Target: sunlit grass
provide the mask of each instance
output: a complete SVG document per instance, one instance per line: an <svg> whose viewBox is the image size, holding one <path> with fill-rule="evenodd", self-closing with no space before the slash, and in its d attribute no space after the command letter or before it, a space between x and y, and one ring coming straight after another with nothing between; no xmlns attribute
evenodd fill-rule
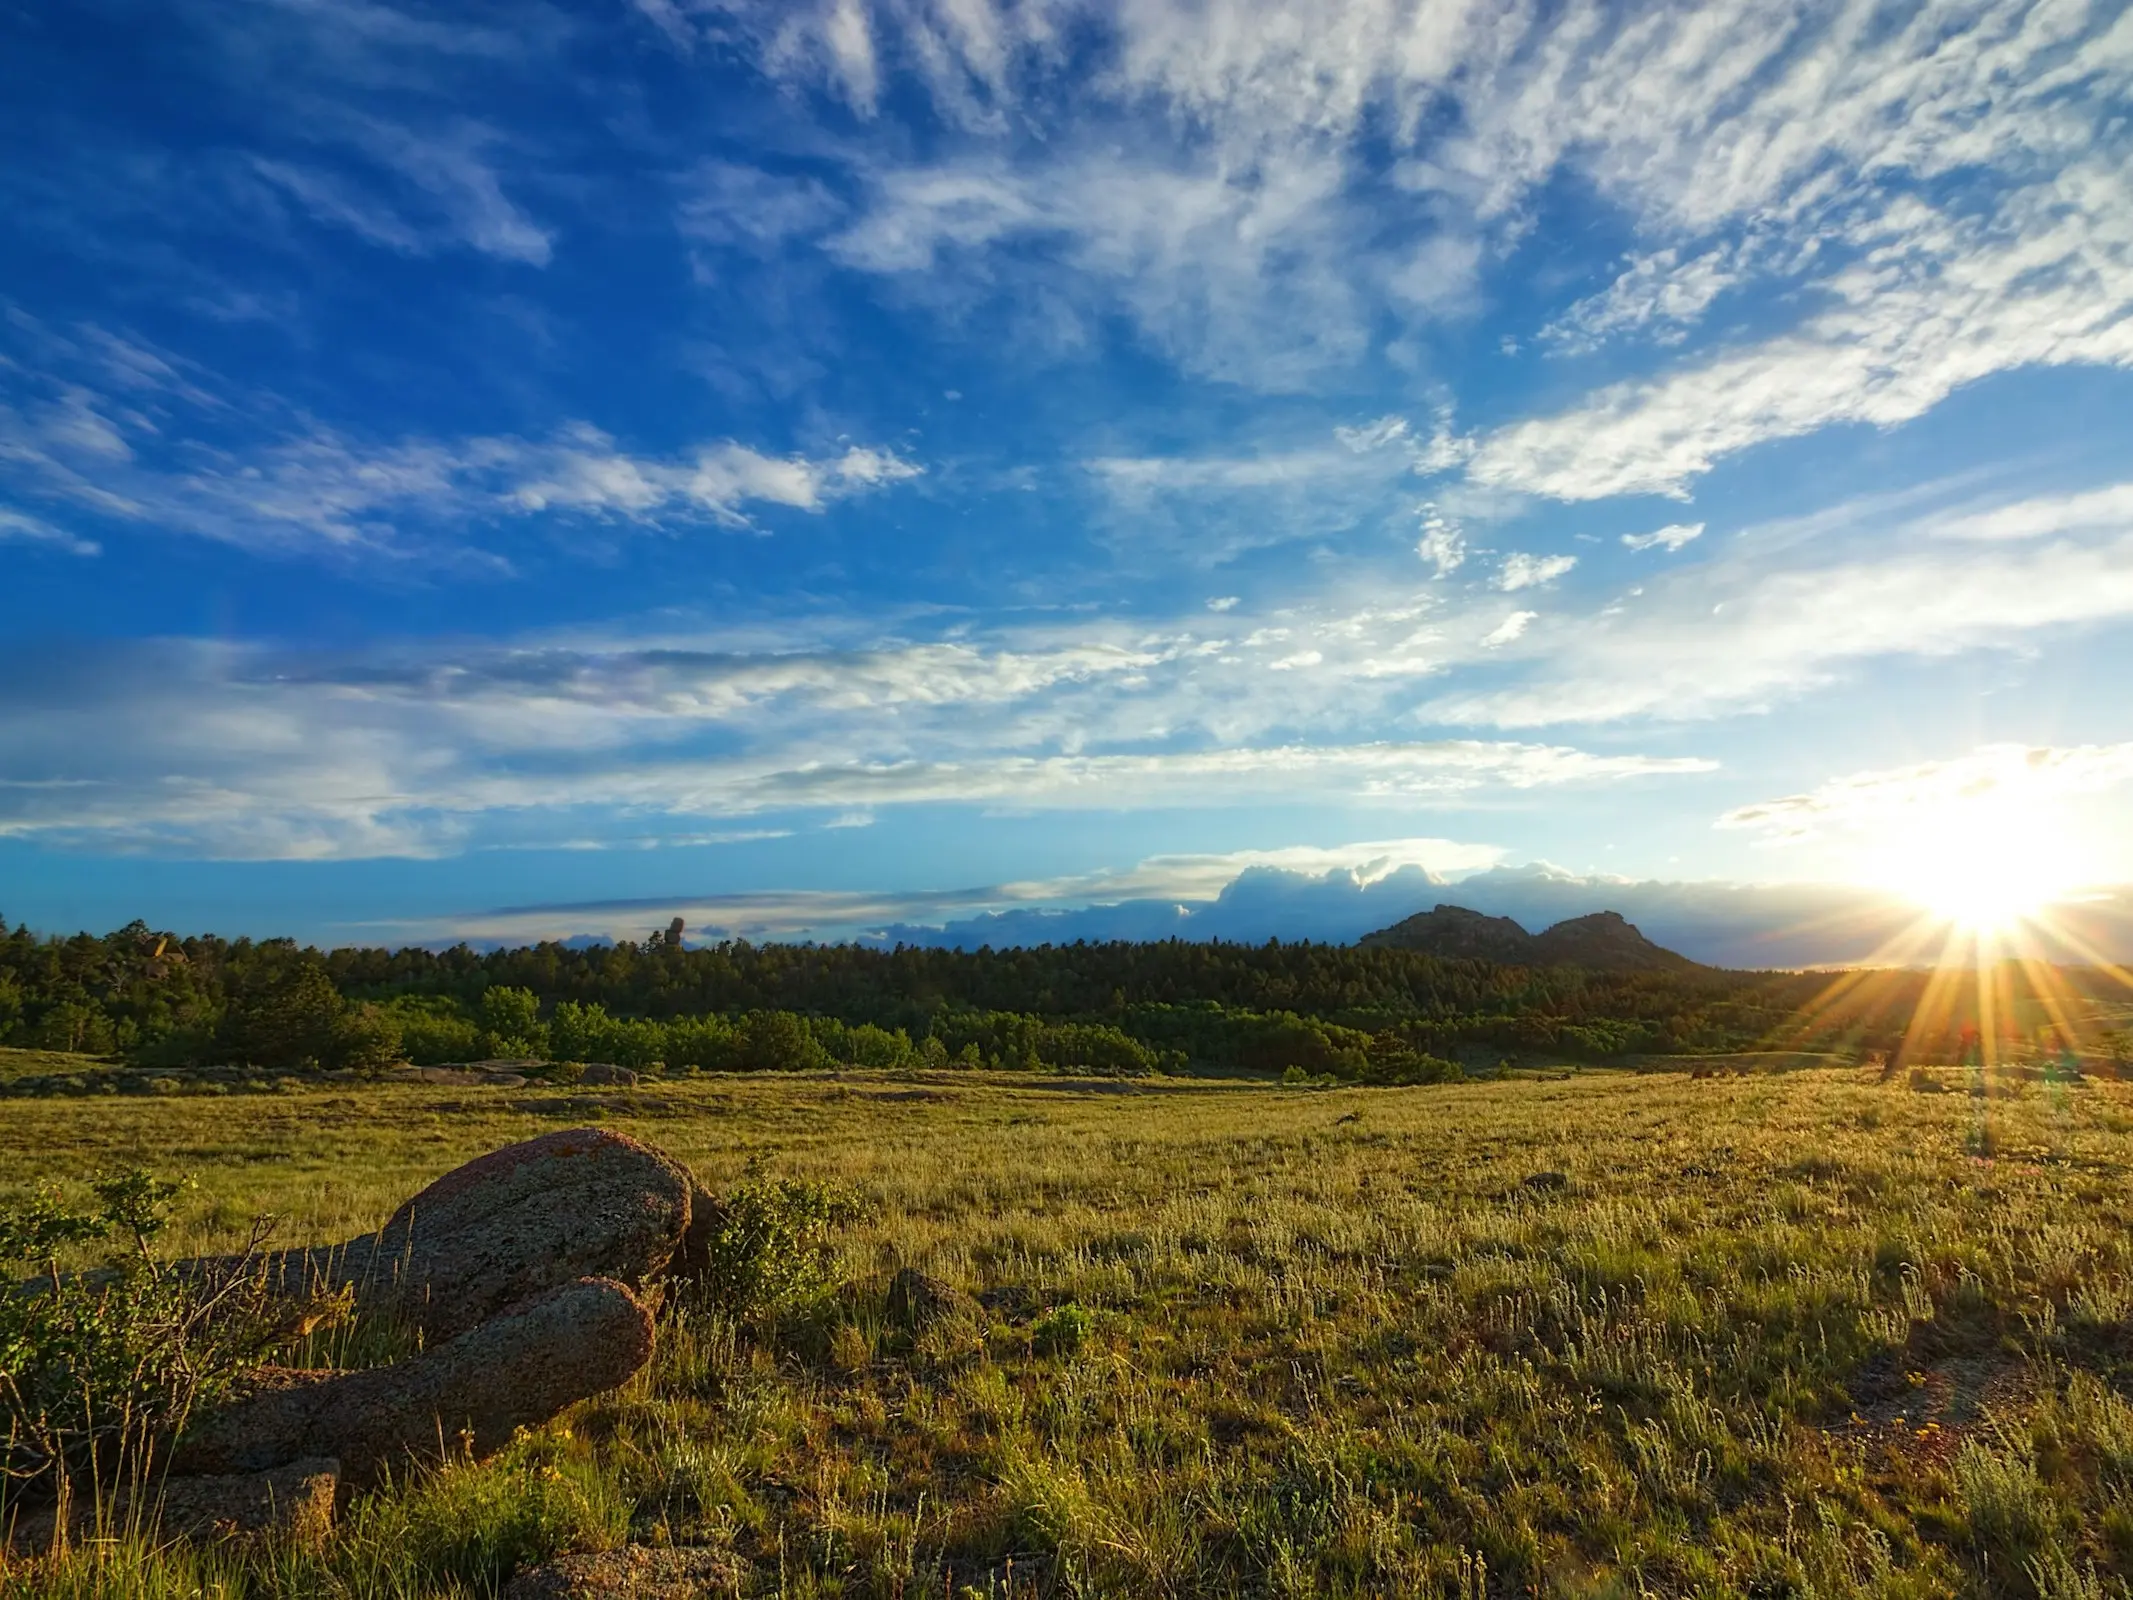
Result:
<svg viewBox="0 0 2133 1600"><path fill-rule="evenodd" d="M5 1579L0 1593L490 1595L512 1568L551 1549L633 1539L717 1548L747 1594L902 1596L1016 1590L1063 1594L2120 1595L2133 1566L2132 1245L2121 1217L2133 1155L2133 1086L1989 1077L1986 1096L1920 1094L1852 1068L1711 1079L1617 1073L1377 1092L1172 1083L1108 1093L1017 1077L731 1079L602 1095L399 1088L171 1102L12 1101L0 1130L0 1177L59 1174L143 1159L203 1180L187 1241L220 1245L258 1208L285 1212L292 1237L325 1238L374 1222L427 1177L504 1140L596 1116L675 1150L716 1186L760 1171L828 1183L856 1200L827 1300L777 1327L693 1312L668 1325L655 1370L492 1463L356 1505L329 1551L144 1558L130 1550ZM885 1315L887 1274L910 1262L983 1297L979 1326L910 1337Z"/></svg>

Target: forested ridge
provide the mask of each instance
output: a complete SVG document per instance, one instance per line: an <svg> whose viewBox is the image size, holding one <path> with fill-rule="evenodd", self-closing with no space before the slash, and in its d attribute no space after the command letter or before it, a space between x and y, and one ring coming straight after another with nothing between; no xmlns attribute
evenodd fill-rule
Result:
<svg viewBox="0 0 2133 1600"><path fill-rule="evenodd" d="M1898 1050L1926 989L1924 974L1897 971L1842 985L1826 974L1690 970L1611 973L1444 958L1409 950L1305 943L1123 942L970 950L724 942L689 948L665 935L589 948L550 943L510 949L304 948L293 941L179 937L136 923L107 935L51 938L0 923L0 1044L111 1054L143 1066L196 1066L222 1061L276 1070L368 1068L403 1057L426 1063L511 1055L609 1062L670 1070L951 1063L1062 1070L1141 1071L1193 1063L1408 1082L1456 1074L1454 1060L1490 1050L1558 1052L1573 1059L1764 1048ZM1910 1034L1909 1054L1944 1059L1966 1018L1956 1005Z"/></svg>

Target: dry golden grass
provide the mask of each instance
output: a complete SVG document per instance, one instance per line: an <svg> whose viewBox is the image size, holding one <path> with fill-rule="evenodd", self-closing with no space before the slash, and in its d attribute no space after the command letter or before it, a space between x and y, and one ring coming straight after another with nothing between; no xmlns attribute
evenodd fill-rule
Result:
<svg viewBox="0 0 2133 1600"><path fill-rule="evenodd" d="M754 1172L832 1184L855 1205L837 1237L833 1294L743 1327L697 1310L669 1321L656 1371L501 1458L359 1508L327 1557L127 1555L17 1572L0 1593L481 1594L546 1549L630 1538L719 1545L744 1593L912 1596L1034 1587L1053 1594L2120 1595L2133 1568L2133 1244L2123 1220L2133 1157L2133 1085L2009 1085L1991 1098L1920 1094L1851 1069L1710 1079L1611 1073L1403 1090L1294 1090L1227 1082L1078 1083L1013 1076L729 1078L597 1092L399 1087L194 1098L8 1101L0 1112L0 1183L138 1163L200 1179L183 1245L226 1245L260 1210L281 1213L292 1244L369 1227L429 1177L505 1140L595 1120L658 1143L719 1188ZM884 1315L886 1274L908 1262L984 1297L982 1319L907 1336Z"/></svg>

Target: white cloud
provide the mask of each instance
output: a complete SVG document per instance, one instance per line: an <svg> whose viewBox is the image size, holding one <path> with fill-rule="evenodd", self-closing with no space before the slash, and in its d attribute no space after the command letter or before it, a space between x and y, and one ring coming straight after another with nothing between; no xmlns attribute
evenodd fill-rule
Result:
<svg viewBox="0 0 2133 1600"><path fill-rule="evenodd" d="M1532 622L1538 618L1539 613L1528 610L1519 610L1511 613L1481 639L1483 648L1494 649L1516 641L1524 635Z"/></svg>
<svg viewBox="0 0 2133 1600"><path fill-rule="evenodd" d="M1451 691L1426 705L1425 713L1455 724L1525 727L1641 716L1698 718L1762 706L1837 682L1866 661L1887 656L1944 657L1971 651L2031 649L2040 635L2133 615L2133 529L2095 515L2101 493L1996 507L1990 516L2032 530L2028 538L1950 542L1935 531L1963 518L1914 513L1905 521L1887 496L1792 524L1749 530L1703 564L1671 570L1638 593L1581 619L1559 617L1550 628L1550 652L1534 659L1524 681L1502 688ZM1879 545L1857 537L1871 528Z"/></svg>
<svg viewBox="0 0 2133 1600"><path fill-rule="evenodd" d="M1132 868L1010 885L1019 898L1049 901L1095 900L1111 898L1198 898L1218 894L1244 872L1260 869L1320 878L1329 873L1350 875L1360 884L1376 883L1404 867L1417 867L1434 876L1476 871L1497 865L1505 854L1499 847L1430 837L1355 842L1336 846L1287 846L1216 853L1182 853L1149 857Z"/></svg>
<svg viewBox="0 0 2133 1600"><path fill-rule="evenodd" d="M1197 374L1275 390L1300 388L1326 370L1351 363L1368 348L1365 288L1343 257L1342 240L1351 232L1345 161L1338 151L1287 145L1263 150L1241 167L1214 160L1134 158L1113 148L1065 151L1034 169L985 154L935 166L871 170L863 212L825 245L833 259L850 268L891 278L898 294L957 315L1002 294L994 256L1014 251L1016 291L1004 304L1011 310L1045 299L1070 318L1076 343L1095 319L1123 314L1157 347Z"/></svg>
<svg viewBox="0 0 2133 1600"><path fill-rule="evenodd" d="M1982 746L1962 757L1858 773L1834 779L1806 792L1735 808L1720 817L1718 827L1756 831L1786 841L1812 838L1826 831L1881 827L1958 806L1995 805L2012 797L2029 804L2107 790L2133 782L2133 742L2063 747L2004 744Z"/></svg>
<svg viewBox="0 0 2133 1600"><path fill-rule="evenodd" d="M691 170L682 184L678 223L683 235L706 244L767 254L795 239L816 235L827 229L844 213L843 203L817 178L803 174L779 174L727 161L705 160Z"/></svg>
<svg viewBox="0 0 2133 1600"><path fill-rule="evenodd" d="M747 527L754 506L777 505L813 513L836 501L890 487L921 475L921 466L880 447L848 446L818 455L772 455L733 440L715 440L677 458L633 454L596 427L568 423L543 439L497 436L379 441L277 414L255 418L264 441L241 450L211 449L188 441L188 426L204 416L223 421L235 406L173 371L157 374L136 360L121 375L131 387L153 381L159 388L159 417L55 374L51 400L22 409L0 405L0 481L20 497L67 504L111 518L260 548L318 544L446 558L461 547L466 526L552 510L650 523L703 521ZM110 363L102 349L46 341L36 352L43 365Z"/></svg>
<svg viewBox="0 0 2133 1600"><path fill-rule="evenodd" d="M1217 613L1223 613L1233 610L1240 602L1240 597L1232 595L1209 598L1205 603L1208 610Z"/></svg>
<svg viewBox="0 0 2133 1600"><path fill-rule="evenodd" d="M1223 805L1271 799L1433 804L1488 794L1708 772L1710 761L1470 739L1300 743L1254 741L1252 729L1305 720L1304 706L1354 704L1384 665L1375 622L1325 629L1324 663L1297 662L1278 677L1295 688L1242 697L1251 666L1222 667L1190 640L1134 654L1086 640L1010 653L946 643L812 656L678 651L669 640L598 654L563 646L472 653L383 654L341 662L227 647L175 644L101 651L16 683L0 700L0 834L101 847L251 857L443 853L504 829L509 843L649 835L641 818L720 820L802 809L847 816L899 805L976 805L1084 809ZM1118 749L1188 736L1223 741L1200 748ZM586 807L617 820L589 835Z"/></svg>
<svg viewBox="0 0 2133 1600"><path fill-rule="evenodd" d="M1336 438L1352 452L1361 453L1381 448L1405 439L1410 435L1410 428L1407 420L1396 415L1387 415L1360 427L1335 427Z"/></svg>
<svg viewBox="0 0 2133 1600"><path fill-rule="evenodd" d="M1149 857L1132 866L948 891L788 891L517 908L433 922L392 925L397 937L527 941L584 934L640 938L648 925L679 913L693 927L756 939L849 938L923 919L932 922L976 915L1130 900L1205 901L1221 894L1245 874L1272 875L1278 889L1332 889L1363 906L1371 888L1395 889L1407 877L1419 877L1422 886L1446 874L1477 871L1498 864L1504 852L1490 845L1426 837L1368 841L1336 846L1287 846L1216 853L1179 853Z"/></svg>
<svg viewBox="0 0 2133 1600"><path fill-rule="evenodd" d="M1574 0L1560 6L1276 1L1242 4L841 0L831 5L738 8L764 69L796 83L829 84L870 115L891 75L910 82L971 139L963 156L916 168L863 164L872 199L835 248L865 271L939 274L944 307L996 291L1010 250L1018 282L1080 307L1121 308L1193 371L1280 387L1366 352L1376 317L1403 322L1461 306L1486 265L1516 245L1550 183L1581 183L1617 206L1640 243L1614 282L1546 323L1542 344L1576 351L1631 334L1674 343L1730 291L1800 319L1793 326L1488 435L1472 455L1476 481L1574 500L1632 493L1676 494L1727 454L1840 423L1887 426L1916 416L1965 383L2028 364L2133 363L2133 134L2122 112L2133 91L2133 19L2114 7L2005 0L1927 0L1898 19L1867 1L1678 11ZM1069 273L1048 279L1028 261L1034 241ZM1014 129L1019 165L998 154Z"/></svg>
<svg viewBox="0 0 2133 1600"><path fill-rule="evenodd" d="M1496 585L1501 592L1513 592L1549 583L1573 570L1577 564L1577 558L1569 555L1540 556L1519 552L1508 555L1503 561Z"/></svg>
<svg viewBox="0 0 2133 1600"><path fill-rule="evenodd" d="M2075 167L2032 189L2019 191L1988 217L1948 215L1911 200L1853 224L1849 243L1859 256L1821 284L1834 303L1795 330L1655 379L1617 383L1561 415L1511 425L1481 441L1468 468L1478 481L1577 501L1634 493L1685 496L1688 483L1725 457L1760 443L1848 422L1888 426L1915 418L1967 383L2025 365L2133 365L2133 189L2122 170Z"/></svg>
<svg viewBox="0 0 2133 1600"><path fill-rule="evenodd" d="M1931 530L1941 538L1965 541L2022 540L2086 530L2133 532L2133 484L2120 484L2076 495L2038 498L1938 521Z"/></svg>
<svg viewBox="0 0 2133 1600"><path fill-rule="evenodd" d="M795 890L512 908L430 922L387 925L392 937L433 941L466 939L515 943L587 935L638 939L679 913L697 933L760 939L883 939L1002 947L1077 939L1221 938L1257 943L1271 937L1345 942L1441 902L1460 904L1534 929L1604 909L1622 914L1654 941L1702 961L1741 969L1888 961L1917 910L1889 893L1840 885L1642 881L1535 866L1500 866L1505 852L1481 843L1422 838L1147 858L1133 866L1044 880L941 891ZM2119 960L2133 958L2133 918L2121 894L2086 919L2090 947ZM2047 958L2066 959L2064 948L2040 950Z"/></svg>
<svg viewBox="0 0 2133 1600"><path fill-rule="evenodd" d="M1670 552L1678 551L1703 534L1706 524L1699 522L1692 524L1672 524L1642 535L1622 535L1621 543L1631 551L1642 551L1660 547Z"/></svg>
<svg viewBox="0 0 2133 1600"><path fill-rule="evenodd" d="M1317 430L1305 443L1279 439L1258 450L1232 447L1219 453L1097 457L1082 463L1107 501L1106 533L1120 551L1140 558L1153 551L1211 566L1250 550L1297 542L1366 525L1384 516L1387 497L1408 495L1416 485L1413 441L1391 440L1396 447L1352 450Z"/></svg>
<svg viewBox="0 0 2133 1600"><path fill-rule="evenodd" d="M1433 506L1425 506L1422 515L1422 535L1415 548L1418 557L1432 565L1435 577L1441 579L1449 576L1464 564L1467 552L1464 536L1458 523Z"/></svg>
<svg viewBox="0 0 2133 1600"><path fill-rule="evenodd" d="M1616 338L1646 332L1660 345L1679 345L1717 297L1742 277L1731 250L1717 247L1684 260L1678 248L1670 247L1634 257L1608 289L1577 303L1540 330L1539 339L1564 354L1585 354Z"/></svg>

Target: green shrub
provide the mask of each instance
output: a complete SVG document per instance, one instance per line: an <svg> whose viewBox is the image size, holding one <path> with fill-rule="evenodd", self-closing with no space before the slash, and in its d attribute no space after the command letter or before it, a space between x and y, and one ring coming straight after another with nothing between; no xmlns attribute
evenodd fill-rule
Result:
<svg viewBox="0 0 2133 1600"><path fill-rule="evenodd" d="M73 1210L59 1190L48 1186L0 1206L0 1262L28 1270L36 1287L0 1297L0 1480L57 1493L84 1477L98 1494L149 1473L161 1444L181 1429L194 1408L222 1391L273 1342L276 1330L257 1257L263 1229L248 1252L227 1267L182 1273L157 1259L152 1246L174 1198L186 1188L134 1170L94 1180L92 1205ZM61 1264L89 1246L102 1246L101 1271L66 1273Z"/></svg>
<svg viewBox="0 0 2133 1600"><path fill-rule="evenodd" d="M775 1315L822 1296L831 1285L828 1231L847 1209L825 1185L797 1180L774 1180L752 1175L718 1200L715 1226L710 1228L701 1293L712 1304L739 1322Z"/></svg>
<svg viewBox="0 0 2133 1600"><path fill-rule="evenodd" d="M381 1007L400 1029L400 1047L406 1059L421 1066L471 1060L480 1055L480 1029L449 996L397 996Z"/></svg>
<svg viewBox="0 0 2133 1600"><path fill-rule="evenodd" d="M1039 1352L1056 1355L1070 1355L1078 1351L1086 1342L1094 1327L1095 1319L1094 1313L1074 1302L1069 1302L1052 1309L1039 1318L1032 1327L1032 1343Z"/></svg>

